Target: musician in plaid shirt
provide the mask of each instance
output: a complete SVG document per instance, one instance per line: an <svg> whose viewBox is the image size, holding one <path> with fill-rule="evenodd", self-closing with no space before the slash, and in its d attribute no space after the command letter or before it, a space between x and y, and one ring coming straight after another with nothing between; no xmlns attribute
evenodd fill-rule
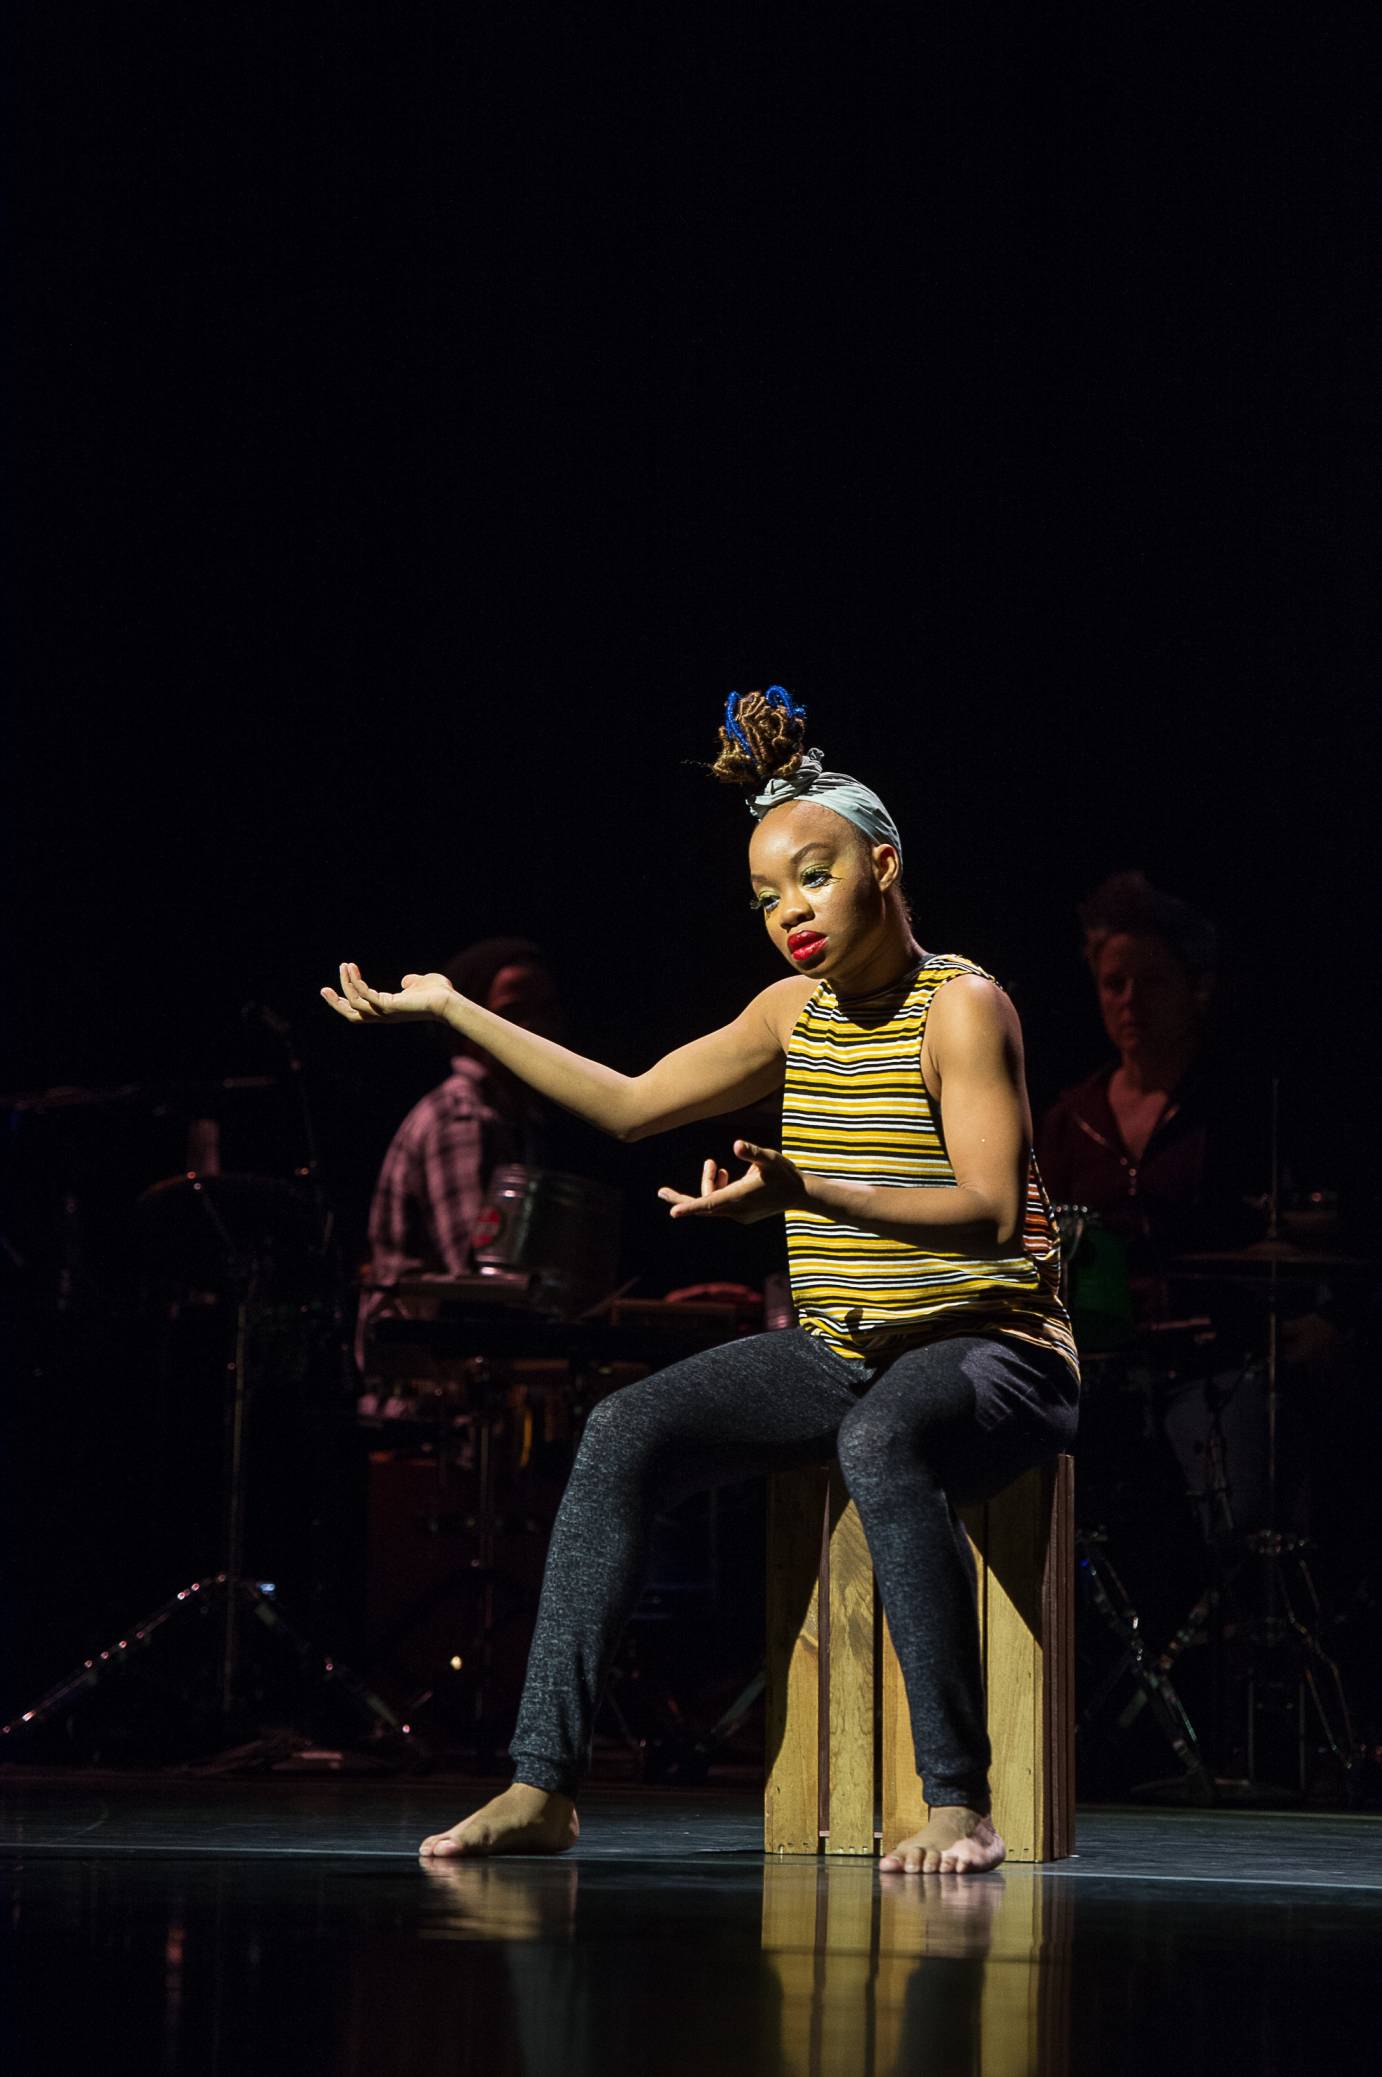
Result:
<svg viewBox="0 0 1382 2077"><path fill-rule="evenodd" d="M472 1234L494 1168L508 1162L542 1165L545 1110L526 1087L478 1048L451 1053L448 1077L413 1106L393 1138L376 1181L369 1219L370 1262L357 1318L356 1357L362 1372L368 1370L368 1326L373 1319L402 1309L388 1287L421 1274L469 1274L473 1269ZM454 956L443 969L458 990L513 1022L552 1038L559 1034L560 1012L556 988L540 947L520 938L485 939Z"/></svg>

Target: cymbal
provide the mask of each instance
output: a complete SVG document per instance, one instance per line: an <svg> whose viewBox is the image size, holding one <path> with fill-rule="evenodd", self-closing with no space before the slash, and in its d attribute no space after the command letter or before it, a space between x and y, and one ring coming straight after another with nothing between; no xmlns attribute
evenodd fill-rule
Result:
<svg viewBox="0 0 1382 2077"><path fill-rule="evenodd" d="M0 1109L8 1111L42 1111L114 1105L132 1100L141 1093L141 1084L124 1084L105 1088L91 1088L73 1085L60 1085L44 1090L0 1095Z"/></svg>
<svg viewBox="0 0 1382 2077"><path fill-rule="evenodd" d="M257 1074L188 1082L128 1083L103 1087L59 1085L43 1090L0 1095L0 1111L44 1113L50 1111L106 1107L128 1104L146 1104L156 1108L191 1102L208 1102L226 1094L278 1087L280 1076Z"/></svg>
<svg viewBox="0 0 1382 2077"><path fill-rule="evenodd" d="M1265 1239L1237 1249L1192 1252L1181 1256L1169 1265L1168 1274L1173 1278L1209 1278L1239 1274L1257 1277L1268 1275L1311 1275L1328 1270L1357 1270L1369 1266L1360 1258L1303 1248L1284 1239Z"/></svg>

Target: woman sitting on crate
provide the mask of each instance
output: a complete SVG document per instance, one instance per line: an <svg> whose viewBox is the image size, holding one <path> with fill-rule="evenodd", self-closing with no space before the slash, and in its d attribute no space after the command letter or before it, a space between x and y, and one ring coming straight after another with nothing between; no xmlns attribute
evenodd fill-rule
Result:
<svg viewBox="0 0 1382 2077"><path fill-rule="evenodd" d="M878 795L804 748L804 713L781 686L728 701L715 775L750 791L752 904L792 972L757 995L733 1022L628 1077L465 1000L440 973L406 974L400 993L378 992L348 963L324 999L352 1023L440 1019L546 1097L620 1139L633 1140L784 1094L781 1150L736 1141L737 1176L708 1158L697 1194L661 1189L673 1217L752 1221L784 1213L798 1329L766 1333L697 1355L609 1396L592 1411L556 1522L513 1745L514 1785L421 1850L440 1856L564 1850L579 1834L574 1802L603 1681L637 1593L652 1517L699 1489L836 1458L862 1521L904 1680L930 1820L918 1834L890 1845L880 1865L891 1872L978 1872L998 1865L1005 1849L990 1820L989 1761L973 1566L955 1506L988 1496L1073 1443L1078 1390L1075 1350L1058 1294L1058 1244L1033 1157L1018 1017L997 984L968 960L921 949L902 893L902 842Z"/></svg>

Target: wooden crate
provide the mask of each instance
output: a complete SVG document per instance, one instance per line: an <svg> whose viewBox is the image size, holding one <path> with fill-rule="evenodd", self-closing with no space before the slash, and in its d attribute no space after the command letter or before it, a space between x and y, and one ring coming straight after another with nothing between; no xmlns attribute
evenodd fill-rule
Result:
<svg viewBox="0 0 1382 2077"><path fill-rule="evenodd" d="M862 1527L837 1470L812 1469L776 1476L769 1484L767 1615L767 1754L764 1845L770 1853L874 1854L880 1834L889 1846L925 1822L924 1789L916 1774L908 1710L898 1662L877 1599ZM1064 1455L963 1516L976 1558L983 1661L993 1753L993 1816L1013 1861L1053 1861L1073 1852L1073 1462Z"/></svg>

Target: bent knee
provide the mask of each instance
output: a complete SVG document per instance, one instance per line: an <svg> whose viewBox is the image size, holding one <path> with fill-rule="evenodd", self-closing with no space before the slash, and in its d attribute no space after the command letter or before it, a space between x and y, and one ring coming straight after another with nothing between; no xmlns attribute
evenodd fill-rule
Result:
<svg viewBox="0 0 1382 2077"><path fill-rule="evenodd" d="M888 1418L879 1418L863 1405L845 1418L837 1437L837 1453L842 1475L852 1495L884 1485L904 1467L913 1468L924 1462L924 1451L910 1425Z"/></svg>
<svg viewBox="0 0 1382 2077"><path fill-rule="evenodd" d="M624 1402L626 1393L616 1392L597 1403L586 1417L571 1476L608 1475L652 1466L661 1454L662 1438L636 1407Z"/></svg>

